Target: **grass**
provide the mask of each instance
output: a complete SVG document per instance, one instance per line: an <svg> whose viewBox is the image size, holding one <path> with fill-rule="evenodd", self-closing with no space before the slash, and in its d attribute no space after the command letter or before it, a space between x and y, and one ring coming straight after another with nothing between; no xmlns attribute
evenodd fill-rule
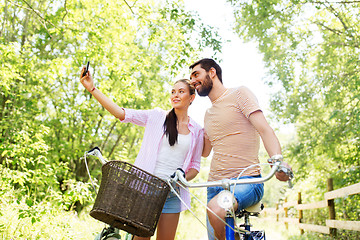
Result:
<svg viewBox="0 0 360 240"><path fill-rule="evenodd" d="M38 240L66 240L72 239L81 240L85 240L94 239L97 234L105 227L105 224L96 220L89 216L91 207L87 208L79 215L72 211L65 211L55 203L43 202L33 206L29 206L26 202L17 200L10 191L0 193L0 240L13 240L17 239ZM272 218L258 218L252 217L251 222L255 230L265 230L267 240L301 240L330 239L329 236L320 235L312 233L306 233L302 235L297 227L290 224L287 230L282 222L277 222ZM207 229L201 224L205 222L205 208L193 201L193 210L202 223L201 223L188 211L181 213L176 240L207 240ZM205 199L205 191L196 191L197 196L203 203ZM358 235L352 235L352 238L342 237L337 239L359 239ZM126 234L122 232L122 237Z"/></svg>
<svg viewBox="0 0 360 240"><path fill-rule="evenodd" d="M94 239L95 235L100 232L104 224L101 223L84 214L79 216L73 212L71 212L49 207L47 214L41 214L40 218L34 222L33 217L31 216L19 218L19 210L27 208L22 204L13 203L4 208L1 209L0 224L1 228L0 232L1 239L5 240L14 239L40 239L52 239L56 240L69 239Z"/></svg>

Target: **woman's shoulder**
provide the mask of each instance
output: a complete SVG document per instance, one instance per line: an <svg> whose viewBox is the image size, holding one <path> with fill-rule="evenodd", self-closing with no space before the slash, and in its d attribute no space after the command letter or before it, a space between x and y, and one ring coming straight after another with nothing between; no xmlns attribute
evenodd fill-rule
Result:
<svg viewBox="0 0 360 240"><path fill-rule="evenodd" d="M192 126L198 131L203 129L204 128L193 119L190 117L189 118L189 124Z"/></svg>
<svg viewBox="0 0 360 240"><path fill-rule="evenodd" d="M170 111L167 111L161 108L157 107L153 109L150 111L154 112L154 114L164 115L168 115L166 114Z"/></svg>

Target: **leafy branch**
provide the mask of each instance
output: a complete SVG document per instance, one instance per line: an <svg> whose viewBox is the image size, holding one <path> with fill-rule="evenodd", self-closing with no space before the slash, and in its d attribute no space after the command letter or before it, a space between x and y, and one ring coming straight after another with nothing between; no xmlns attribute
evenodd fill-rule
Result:
<svg viewBox="0 0 360 240"><path fill-rule="evenodd" d="M55 28L57 28L54 24L47 20L42 16L41 16L40 12L33 8L27 1L23 0L22 1L29 7L25 7L14 2L7 0L9 2L14 5L24 9L28 10L32 12L37 16L40 18L40 22L41 22L45 29L48 33L51 39L52 37L52 36L49 31L46 25L47 22Z"/></svg>
<svg viewBox="0 0 360 240"><path fill-rule="evenodd" d="M134 13L131 6L130 6L126 0L124 0L124 1L129 8L132 13L133 15Z"/></svg>

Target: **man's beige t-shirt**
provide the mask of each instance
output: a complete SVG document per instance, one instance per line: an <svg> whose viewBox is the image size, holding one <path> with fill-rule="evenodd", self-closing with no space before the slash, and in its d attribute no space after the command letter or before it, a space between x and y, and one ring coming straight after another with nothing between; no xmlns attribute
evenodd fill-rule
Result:
<svg viewBox="0 0 360 240"><path fill-rule="evenodd" d="M250 165L259 163L258 155L260 143L260 138L258 133L248 119L251 113L261 110L256 97L247 87L242 86L237 88L227 89L219 98L212 102L212 107L205 112L204 127L213 147L213 156L208 181L212 181L227 178L236 178L242 170ZM259 166L248 170L243 175L251 176L260 174Z"/></svg>

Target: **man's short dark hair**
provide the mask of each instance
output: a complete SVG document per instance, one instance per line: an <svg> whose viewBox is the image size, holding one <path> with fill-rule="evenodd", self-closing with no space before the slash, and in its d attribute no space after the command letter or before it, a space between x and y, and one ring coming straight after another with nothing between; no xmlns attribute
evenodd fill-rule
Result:
<svg viewBox="0 0 360 240"><path fill-rule="evenodd" d="M204 58L192 64L189 68L189 69L193 69L196 66L200 64L201 68L205 69L206 72L209 72L210 69L213 68L216 70L216 73L221 83L222 83L222 72L221 67L212 59L208 58Z"/></svg>

